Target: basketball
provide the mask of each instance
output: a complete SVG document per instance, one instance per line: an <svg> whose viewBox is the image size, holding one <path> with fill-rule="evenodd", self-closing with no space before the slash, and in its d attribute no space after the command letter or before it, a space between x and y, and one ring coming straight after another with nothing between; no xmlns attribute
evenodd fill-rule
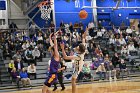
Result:
<svg viewBox="0 0 140 93"><path fill-rule="evenodd" d="M88 12L87 14L86 10L81 10L79 13L79 17L82 19L86 19L88 16Z"/></svg>

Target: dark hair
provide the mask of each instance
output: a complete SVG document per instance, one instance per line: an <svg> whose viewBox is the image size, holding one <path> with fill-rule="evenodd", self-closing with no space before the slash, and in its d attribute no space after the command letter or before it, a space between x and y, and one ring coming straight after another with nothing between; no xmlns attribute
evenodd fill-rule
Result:
<svg viewBox="0 0 140 93"><path fill-rule="evenodd" d="M79 46L79 50L82 54L83 53L85 52L85 48L84 44L80 43Z"/></svg>

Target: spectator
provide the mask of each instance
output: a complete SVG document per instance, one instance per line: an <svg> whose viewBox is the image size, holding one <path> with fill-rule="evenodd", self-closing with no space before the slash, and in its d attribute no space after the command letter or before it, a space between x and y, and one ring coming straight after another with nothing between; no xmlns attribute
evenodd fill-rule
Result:
<svg viewBox="0 0 140 93"><path fill-rule="evenodd" d="M107 71L107 72L109 75L109 80L112 81L112 73L114 77L114 80L117 80L116 75L116 70L113 65L111 61L107 63L105 63L105 67Z"/></svg>
<svg viewBox="0 0 140 93"><path fill-rule="evenodd" d="M83 70L82 71L85 77L84 78L86 79L88 79L86 78L91 79L90 67L85 63L83 67Z"/></svg>
<svg viewBox="0 0 140 93"><path fill-rule="evenodd" d="M55 25L53 21L52 20L50 25L51 33L55 33L54 32Z"/></svg>
<svg viewBox="0 0 140 93"><path fill-rule="evenodd" d="M27 48L26 52L25 50L25 62L29 63L27 64L30 65L30 63L35 63L34 58L33 60L32 49L30 46L30 48Z"/></svg>
<svg viewBox="0 0 140 93"><path fill-rule="evenodd" d="M0 47L0 57L2 61L3 59L3 51Z"/></svg>
<svg viewBox="0 0 140 93"><path fill-rule="evenodd" d="M100 80L107 78L106 77L106 70L104 64L105 63L101 63L98 68L97 67L96 73L99 74L100 78L99 76Z"/></svg>
<svg viewBox="0 0 140 93"><path fill-rule="evenodd" d="M34 38L33 37L36 33L36 29L37 27L35 23L33 22L32 22L29 28L30 29L29 32L30 39Z"/></svg>
<svg viewBox="0 0 140 93"><path fill-rule="evenodd" d="M99 29L97 33L97 38L100 39L102 39L102 33Z"/></svg>
<svg viewBox="0 0 140 93"><path fill-rule="evenodd" d="M94 69L97 69L101 63L99 62L98 58L95 58L95 61L93 63Z"/></svg>
<svg viewBox="0 0 140 93"><path fill-rule="evenodd" d="M16 32L17 28L18 29L17 25L13 22L9 25L10 33L12 33Z"/></svg>
<svg viewBox="0 0 140 93"><path fill-rule="evenodd" d="M69 29L72 34L74 30L73 27L72 22L70 22Z"/></svg>
<svg viewBox="0 0 140 93"><path fill-rule="evenodd" d="M40 50L39 52L37 45L33 51L32 50L32 55L36 62L38 58L41 62L42 60L42 58L40 54Z"/></svg>
<svg viewBox="0 0 140 93"><path fill-rule="evenodd" d="M127 77L129 74L128 70L126 66L126 61L125 63L124 59L121 59L121 61L119 65L120 71L122 75L122 80L125 74L126 71L127 73Z"/></svg>
<svg viewBox="0 0 140 93"><path fill-rule="evenodd" d="M41 32L39 32L39 34L37 38L37 44L43 44L43 37Z"/></svg>
<svg viewBox="0 0 140 93"><path fill-rule="evenodd" d="M32 77L33 75L36 80L36 66L34 64L30 64L32 65L28 66L28 67L27 71L30 79L31 75Z"/></svg>
<svg viewBox="0 0 140 93"><path fill-rule="evenodd" d="M127 45L124 45L123 47L122 45L121 54L125 54L128 55L129 54Z"/></svg>
<svg viewBox="0 0 140 93"><path fill-rule="evenodd" d="M30 85L30 89L31 87L31 82L29 78L28 79L28 75L26 71L25 72L25 68L22 68L22 70L19 75L20 75L21 81L24 87L28 84Z"/></svg>
<svg viewBox="0 0 140 93"><path fill-rule="evenodd" d="M131 56L132 54L132 53L136 52L136 50L134 46L134 44L135 43L131 42L130 43L128 46L128 51Z"/></svg>
<svg viewBox="0 0 140 93"><path fill-rule="evenodd" d="M11 60L8 67L8 72L11 74L12 69L15 68L14 62L15 61Z"/></svg>
<svg viewBox="0 0 140 93"><path fill-rule="evenodd" d="M15 62L17 59L22 59L20 52L21 51L17 51L15 55L12 57Z"/></svg>
<svg viewBox="0 0 140 93"><path fill-rule="evenodd" d="M125 45L126 43L125 39L121 37L120 37L119 41L120 45Z"/></svg>
<svg viewBox="0 0 140 93"><path fill-rule="evenodd" d="M126 30L126 33L130 36L132 37L132 30L129 26Z"/></svg>
<svg viewBox="0 0 140 93"><path fill-rule="evenodd" d="M109 52L106 47L102 50L103 56L104 56L108 54L109 56Z"/></svg>
<svg viewBox="0 0 140 93"><path fill-rule="evenodd" d="M116 52L112 58L112 63L114 67L115 69L116 67L119 63L119 57L117 53Z"/></svg>
<svg viewBox="0 0 140 93"><path fill-rule="evenodd" d="M6 45L6 48L4 48L3 52L3 56L5 60L8 56L11 60L12 58L11 51Z"/></svg>
<svg viewBox="0 0 140 93"><path fill-rule="evenodd" d="M15 67L17 71L21 71L22 68L24 68L23 62L21 62L21 59L17 59L17 61L15 61L14 65L15 63Z"/></svg>
<svg viewBox="0 0 140 93"><path fill-rule="evenodd" d="M15 82L17 85L19 89L19 85L20 77L17 71L16 72L16 68L13 68L11 72L12 82Z"/></svg>

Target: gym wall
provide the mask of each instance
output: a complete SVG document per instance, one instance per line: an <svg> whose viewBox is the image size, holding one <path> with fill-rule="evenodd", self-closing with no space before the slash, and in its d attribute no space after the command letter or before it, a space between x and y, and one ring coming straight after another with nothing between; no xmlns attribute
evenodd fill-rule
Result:
<svg viewBox="0 0 140 93"><path fill-rule="evenodd" d="M124 22L126 26L130 26L130 22L129 19L140 19L140 9L129 9L131 8L125 9L120 9L116 10L108 9L102 8L104 9L98 9L98 20L103 21L102 24L108 26L109 24L107 23L111 22L116 26L121 26L119 25L123 22L122 21ZM131 2L127 2L127 0L121 0L119 7L140 7L140 0L131 0ZM114 7L116 6L116 2L113 1L115 0L104 0L102 3L102 0L97 0L97 6L100 7ZM118 15L121 14L121 16Z"/></svg>
<svg viewBox="0 0 140 93"><path fill-rule="evenodd" d="M58 27L60 26L60 22L63 20L65 23L69 24L71 21L74 25L75 22L83 21L82 22L86 27L87 25L90 21L93 21L93 18L92 9L85 9L88 13L88 18L86 19L80 19L79 17L79 13L83 5L83 2L82 1L84 0L80 0L80 6L79 8L75 8L75 2L71 0L70 2L67 2L63 0L55 0L55 11L56 25ZM90 2L86 0L85 0L85 4L89 6L91 5L91 2Z"/></svg>

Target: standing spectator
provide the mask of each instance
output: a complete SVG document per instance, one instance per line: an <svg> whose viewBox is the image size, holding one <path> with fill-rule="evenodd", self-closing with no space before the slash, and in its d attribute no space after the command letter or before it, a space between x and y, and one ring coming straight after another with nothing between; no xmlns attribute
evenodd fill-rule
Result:
<svg viewBox="0 0 140 93"><path fill-rule="evenodd" d="M26 68L22 68L22 70L19 75L20 75L21 81L24 87L28 84L30 85L30 89L31 87L31 82L29 78L28 79L28 75L25 69Z"/></svg>
<svg viewBox="0 0 140 93"><path fill-rule="evenodd" d="M8 67L8 72L11 74L12 69L15 68L14 62L15 61L11 60Z"/></svg>
<svg viewBox="0 0 140 93"><path fill-rule="evenodd" d="M51 33L54 33L55 25L53 21L52 20L50 25Z"/></svg>
<svg viewBox="0 0 140 93"><path fill-rule="evenodd" d="M112 63L114 67L115 69L116 67L119 63L119 57L117 53L116 52L112 58Z"/></svg>
<svg viewBox="0 0 140 93"><path fill-rule="evenodd" d="M70 22L69 27L70 32L73 33L74 29L73 28L72 22Z"/></svg>
<svg viewBox="0 0 140 93"><path fill-rule="evenodd" d="M61 21L60 26L61 29L63 33L64 36L65 33L65 26L63 21Z"/></svg>
<svg viewBox="0 0 140 93"><path fill-rule="evenodd" d="M17 25L13 22L9 25L10 33L12 33L16 32L17 28L18 29Z"/></svg>
<svg viewBox="0 0 140 93"><path fill-rule="evenodd" d="M36 80L36 66L34 64L30 64L32 65L28 66L27 71L30 79L31 75L32 77L33 75Z"/></svg>
<svg viewBox="0 0 140 93"><path fill-rule="evenodd" d="M29 28L30 29L29 32L30 39L32 39L36 32L36 28L37 28L36 24L33 22L32 22Z"/></svg>

